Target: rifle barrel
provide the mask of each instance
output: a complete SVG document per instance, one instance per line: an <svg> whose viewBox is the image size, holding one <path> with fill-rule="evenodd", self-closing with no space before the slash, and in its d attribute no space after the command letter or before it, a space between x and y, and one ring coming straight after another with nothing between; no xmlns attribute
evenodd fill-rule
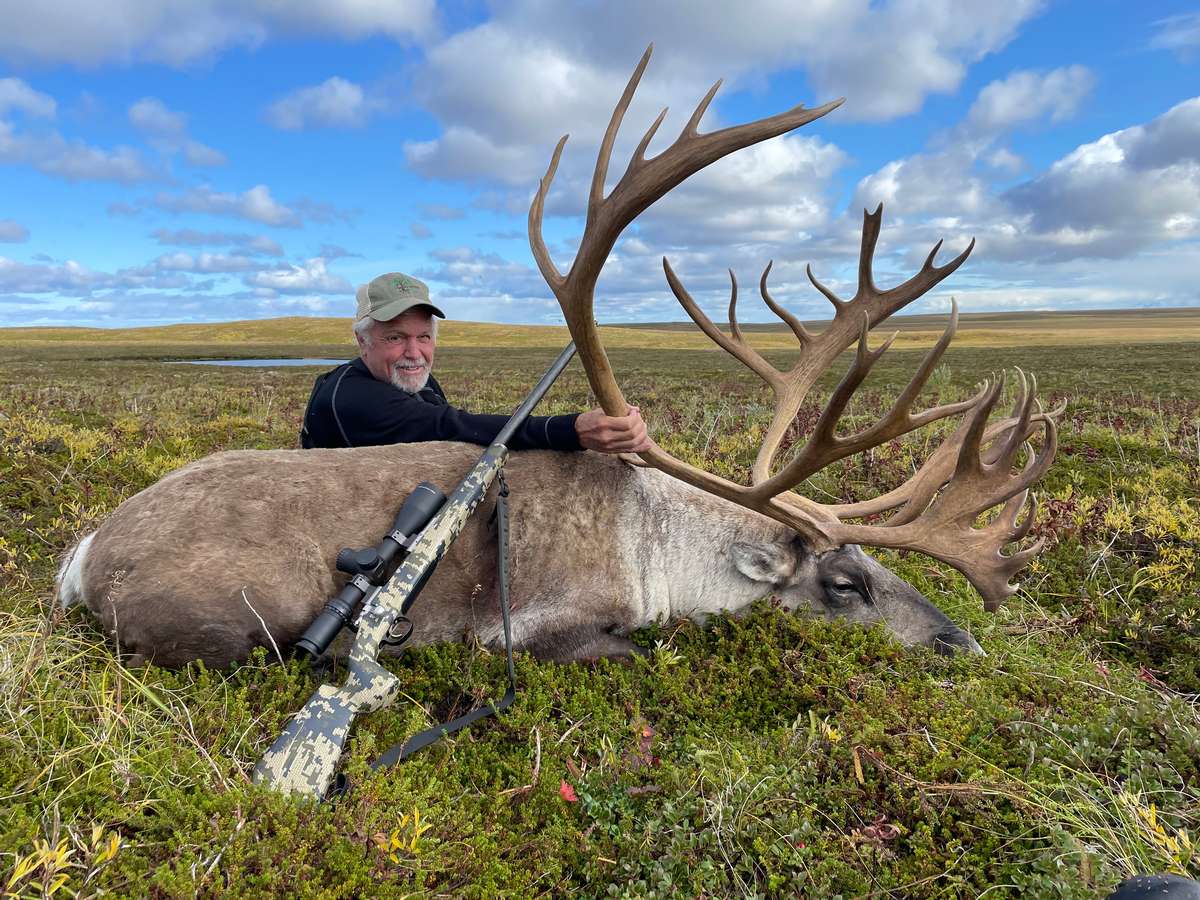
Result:
<svg viewBox="0 0 1200 900"><path fill-rule="evenodd" d="M492 443L506 445L516 431L520 427L573 357L576 351L575 343L570 342L517 409L494 439Z"/></svg>

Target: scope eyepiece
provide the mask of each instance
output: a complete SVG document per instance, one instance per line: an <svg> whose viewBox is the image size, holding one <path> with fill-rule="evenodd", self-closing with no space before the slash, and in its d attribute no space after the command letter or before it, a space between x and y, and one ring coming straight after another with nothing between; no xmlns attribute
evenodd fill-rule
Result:
<svg viewBox="0 0 1200 900"><path fill-rule="evenodd" d="M365 593L356 583L351 582L344 586L338 594L328 600L318 617L312 622L303 635L295 644L298 657L306 653L316 658L323 655L343 628L349 624L356 608Z"/></svg>

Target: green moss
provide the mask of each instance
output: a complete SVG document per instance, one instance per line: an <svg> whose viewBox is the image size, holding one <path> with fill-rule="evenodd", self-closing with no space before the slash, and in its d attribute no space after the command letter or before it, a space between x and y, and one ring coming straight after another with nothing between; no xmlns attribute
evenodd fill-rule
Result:
<svg viewBox="0 0 1200 900"><path fill-rule="evenodd" d="M1166 379L1170 349L1148 347L1137 370L1118 354L1028 351L1046 387L1080 391L1083 361L1100 374L1066 414L1035 530L1050 540L1017 598L991 616L961 577L914 554L886 560L984 643L986 659L952 659L901 650L882 633L792 617L761 603L744 618L646 629L634 638L651 653L630 663L559 666L518 658L519 698L511 708L381 774L367 766L384 746L504 691L503 657L455 644L425 648L388 663L404 680L406 699L357 726L345 764L354 790L335 805L296 803L250 785L252 765L318 683L302 665L269 665L265 652L232 671L127 669L86 614L48 611L56 558L124 499L184 463L220 449L291 446L312 373L168 369L156 363L22 360L0 368L0 749L0 851L26 895L66 874L68 890L131 896L260 896L284 891L312 897L459 895L699 896L765 895L946 897L966 895L1092 897L1135 870L1200 871L1185 841L1197 837L1200 725L1187 695L1200 692L1197 388ZM679 453L743 478L769 413L756 387L718 355L677 351L653 361L617 350L628 393ZM473 409L508 410L523 392L539 351L514 350L480 377L482 352L463 347L440 360L457 399ZM930 447L914 435L820 474L816 488L860 500L899 483ZM976 372L1022 355L982 349L951 352L930 399L958 397ZM882 409L913 358L900 352L885 362L852 412L863 420ZM586 381L571 372L546 403L552 413L588 404ZM697 397L698 379L722 387Z"/></svg>

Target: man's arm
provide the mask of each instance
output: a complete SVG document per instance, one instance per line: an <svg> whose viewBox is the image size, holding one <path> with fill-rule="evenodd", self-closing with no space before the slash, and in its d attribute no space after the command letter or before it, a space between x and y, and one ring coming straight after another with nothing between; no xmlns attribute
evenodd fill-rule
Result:
<svg viewBox="0 0 1200 900"><path fill-rule="evenodd" d="M463 441L487 446L507 421L508 416L469 413L445 403L444 393L432 378L425 392L430 398L411 395L373 378L369 373L353 364L327 380L313 394L304 420L314 447L366 446L440 440ZM510 449L549 449L571 451L586 449L612 453L637 452L651 446L638 410L630 407L626 417L608 417L600 408L585 413L529 418L509 443Z"/></svg>

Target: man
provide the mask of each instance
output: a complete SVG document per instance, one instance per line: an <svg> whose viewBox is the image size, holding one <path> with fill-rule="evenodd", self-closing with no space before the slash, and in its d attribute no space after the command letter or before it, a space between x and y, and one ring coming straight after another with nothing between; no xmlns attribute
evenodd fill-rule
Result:
<svg viewBox="0 0 1200 900"><path fill-rule="evenodd" d="M436 318L446 317L430 300L426 284L402 273L389 273L376 278L357 290L357 314L354 330L361 356L317 378L304 417L300 442L303 447L350 447L450 439L488 446L509 417L468 413L449 404L439 383L431 376L437 333ZM578 414L530 417L509 443L510 449L594 450L607 453L638 452L652 446L638 410L631 406L624 417L609 417L601 408Z"/></svg>

